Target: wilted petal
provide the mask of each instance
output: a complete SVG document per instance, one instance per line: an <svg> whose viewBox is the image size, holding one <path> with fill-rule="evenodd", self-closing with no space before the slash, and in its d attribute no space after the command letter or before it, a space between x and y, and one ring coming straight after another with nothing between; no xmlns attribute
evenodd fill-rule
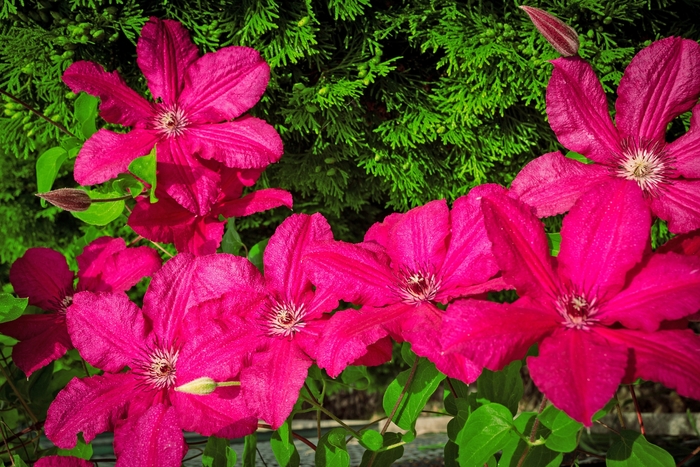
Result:
<svg viewBox="0 0 700 467"><path fill-rule="evenodd" d="M124 293L105 293L79 292L74 297L73 303L67 312L66 318L71 339L83 358L94 366L109 372L118 372L132 363L134 357L139 356L142 352L148 331L141 312L137 306L131 302Z"/></svg>
<svg viewBox="0 0 700 467"><path fill-rule="evenodd" d="M635 183L620 179L612 180L593 189L581 198L564 219L561 233L562 239L558 258L560 275L571 280L578 293L583 293L588 296L594 295L599 299L612 298L625 284L627 272L640 262L645 251L648 247L651 223L651 216L645 202L643 193Z"/></svg>
<svg viewBox="0 0 700 467"><path fill-rule="evenodd" d="M671 184L667 185L660 196L651 200L651 206L653 213L662 219L667 221L669 230L674 233L681 234L700 228L700 180L692 180L674 179Z"/></svg>
<svg viewBox="0 0 700 467"><path fill-rule="evenodd" d="M117 456L117 462L115 467L180 467L184 456L188 449L182 431L177 422L177 416L174 408L164 404L156 404L138 417L131 417L115 431L115 452Z"/></svg>
<svg viewBox="0 0 700 467"><path fill-rule="evenodd" d="M62 303L65 297L72 295L74 275L70 270L64 256L60 253L48 248L29 248L22 257L16 260L10 268L9 276L15 292L20 297L28 297L30 304L46 310L57 311L64 307Z"/></svg>
<svg viewBox="0 0 700 467"><path fill-rule="evenodd" d="M34 463L34 467L94 467L94 463L90 461L72 456L63 456L54 455L41 458Z"/></svg>
<svg viewBox="0 0 700 467"><path fill-rule="evenodd" d="M546 101L550 124L560 142L568 149L579 153L599 163L613 164L619 151L618 136L609 114L606 96L598 79L589 64L579 57L553 59L554 69L547 88Z"/></svg>
<svg viewBox="0 0 700 467"><path fill-rule="evenodd" d="M618 320L624 327L651 332L657 330L662 321L680 319L700 310L700 258L670 254L654 254L638 273L632 277L629 285L611 300L601 307L600 320L609 325Z"/></svg>
<svg viewBox="0 0 700 467"><path fill-rule="evenodd" d="M138 382L132 374L107 374L103 376L95 376L88 378L74 378L68 384L57 396L49 408L45 426L46 436L57 446L63 449L71 449L77 445L77 433L82 432L84 440L89 444L97 434L113 430L116 422L125 416L130 402L138 393L136 389Z"/></svg>
<svg viewBox="0 0 700 467"><path fill-rule="evenodd" d="M514 287L522 297L526 295L543 300L556 296L559 291L559 281L553 270L553 264L543 226L533 214L530 208L522 203L502 195L481 199L487 233L493 245L493 252L502 271L504 280Z"/></svg>
<svg viewBox="0 0 700 467"><path fill-rule="evenodd" d="M180 97L180 102L188 109L188 113L196 123L215 123L236 118L255 105L265 91L269 78L269 67L256 50L246 47L227 47L212 53L207 53L186 69L185 88Z"/></svg>
<svg viewBox="0 0 700 467"><path fill-rule="evenodd" d="M149 88L154 99L162 99L163 104L170 105L177 103L177 98L184 88L184 78L187 68L198 59L198 49L191 40L188 32L179 21L163 20L153 17L143 27L137 45L137 63L147 80Z"/></svg>
<svg viewBox="0 0 700 467"><path fill-rule="evenodd" d="M216 211L221 213L225 217L243 217L278 207L285 206L291 209L293 204L291 193L285 190L272 188L268 188L252 192L239 199L235 199L225 200L216 206Z"/></svg>
<svg viewBox="0 0 700 467"><path fill-rule="evenodd" d="M677 37L669 37L655 42L641 51L634 57L622 76L617 92L618 96L616 103L616 124L622 137L632 137L655 141L664 141L667 126L675 117L691 109L697 102L700 92L700 78L696 72L700 67L700 47L697 42Z"/></svg>
<svg viewBox="0 0 700 467"><path fill-rule="evenodd" d="M671 159L675 161L674 167L684 178L700 178L700 105L696 105L693 110L690 122L690 126L689 131L665 147Z"/></svg>
<svg viewBox="0 0 700 467"><path fill-rule="evenodd" d="M100 116L109 123L116 123L129 127L134 126L144 128L154 113L151 104L133 90L129 88L116 71L108 73L99 65L93 62L79 61L70 65L63 75L62 79L74 93L84 91L101 99Z"/></svg>
<svg viewBox="0 0 700 467"><path fill-rule="evenodd" d="M220 162L230 168L263 168L270 164L279 160L283 153L283 143L277 131L269 124L261 119L245 116L235 121L208 125L204 124L189 127L185 135L189 151L196 153L205 159L212 159Z"/></svg>
<svg viewBox="0 0 700 467"><path fill-rule="evenodd" d="M594 186L608 180L610 176L610 169L603 165L597 164L585 164L565 157L558 151L540 156L524 166L513 181L511 187L511 193L520 200L533 207L537 216L541 218L564 213L572 207L578 198Z"/></svg>
<svg viewBox="0 0 700 467"><path fill-rule="evenodd" d="M561 320L554 312L541 309L539 305L525 299L521 299L513 304L500 304L482 300L458 300L448 306L443 321L441 340L442 347L445 353L457 352L474 361L477 365L498 371L514 360L522 359L532 345L551 333L560 325Z"/></svg>
<svg viewBox="0 0 700 467"><path fill-rule="evenodd" d="M20 340L12 349L12 358L16 366L22 370L28 378L35 371L60 358L69 350L73 348L70 337L67 330L64 315L57 313L50 313L41 315L24 315L15 320L0 324L0 333Z"/></svg>
<svg viewBox="0 0 700 467"><path fill-rule="evenodd" d="M137 128L125 134L115 133L105 129L101 129L86 141L76 159L74 176L76 181L82 185L91 185L101 183L116 177L120 173L127 172L129 164L136 158L149 154L158 141L158 134L151 130Z"/></svg>

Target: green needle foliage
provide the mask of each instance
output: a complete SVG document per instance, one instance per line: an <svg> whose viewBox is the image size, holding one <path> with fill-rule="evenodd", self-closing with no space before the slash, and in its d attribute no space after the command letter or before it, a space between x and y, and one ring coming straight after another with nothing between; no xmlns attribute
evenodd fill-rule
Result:
<svg viewBox="0 0 700 467"><path fill-rule="evenodd" d="M508 184L523 165L536 156L560 148L545 118L545 89L556 53L537 32L516 2L494 1L416 0L371 2L367 0L200 0L196 2L181 0L5 0L0 15L0 89L21 98L49 119L72 129L76 123L72 114L74 94L59 80L63 71L75 60L92 60L120 73L129 85L146 95L145 81L135 64L135 44L141 27L151 15L181 20L203 52L235 44L258 48L273 69L268 91L252 113L274 124L285 142L285 157L265 173L258 186L281 187L293 191L296 212L320 211L329 217L338 236L348 240L360 240L366 228L392 210L402 211L436 198L456 199L477 184L488 182ZM31 246L65 247L81 235L70 215L42 209L33 195L36 187L32 169L39 153L56 144L61 130L7 98L0 119L0 162L2 202L0 209L0 262L8 264ZM700 16L700 3L678 0L534 0L528 4L548 10L574 27L581 36L581 55L592 62L611 97L627 63L637 51L657 38L675 35L698 39L699 34L692 19ZM237 221L245 242L250 245L271 234L287 211L277 210ZM54 187L74 186L69 166L63 168Z"/></svg>

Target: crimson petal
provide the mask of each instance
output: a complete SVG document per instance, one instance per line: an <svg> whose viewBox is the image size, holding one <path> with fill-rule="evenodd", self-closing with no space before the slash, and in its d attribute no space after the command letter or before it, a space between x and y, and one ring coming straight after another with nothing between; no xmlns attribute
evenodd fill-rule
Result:
<svg viewBox="0 0 700 467"><path fill-rule="evenodd" d="M48 248L29 248L22 257L16 260L10 268L9 276L15 292L20 297L28 297L30 304L46 310L57 311L63 307L62 302L65 297L72 295L74 275L70 270L64 256L60 253Z"/></svg>

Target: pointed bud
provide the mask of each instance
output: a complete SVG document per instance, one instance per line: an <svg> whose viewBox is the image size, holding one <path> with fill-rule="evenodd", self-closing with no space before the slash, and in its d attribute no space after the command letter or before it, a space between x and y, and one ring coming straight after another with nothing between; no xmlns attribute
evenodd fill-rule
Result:
<svg viewBox="0 0 700 467"><path fill-rule="evenodd" d="M38 193L37 196L45 200L51 204L67 211L78 212L87 210L90 206L92 201L89 195L83 190L71 188L62 188L43 193Z"/></svg>
<svg viewBox="0 0 700 467"><path fill-rule="evenodd" d="M567 24L545 11L537 8L522 5L519 7L526 12L535 26L544 37L562 56L567 57L577 55L579 47L579 40L576 31Z"/></svg>
<svg viewBox="0 0 700 467"><path fill-rule="evenodd" d="M188 394L203 395L211 394L217 387L217 382L209 377L200 377L180 386L176 387L175 391L186 393Z"/></svg>

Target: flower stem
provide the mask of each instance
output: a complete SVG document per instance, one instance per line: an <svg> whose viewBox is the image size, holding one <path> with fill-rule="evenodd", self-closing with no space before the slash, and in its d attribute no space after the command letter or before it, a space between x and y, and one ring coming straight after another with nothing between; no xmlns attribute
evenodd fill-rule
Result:
<svg viewBox="0 0 700 467"><path fill-rule="evenodd" d="M308 446L313 450L316 451L317 447L315 444L306 438L292 431L292 436L297 439L301 441ZM269 424L265 424L259 423L257 428L263 428L272 430L272 428Z"/></svg>
<svg viewBox="0 0 700 467"><path fill-rule="evenodd" d="M360 439L362 437L355 430L350 427L331 412L326 409L316 401L307 397L302 396L303 400L316 408L321 411L328 416L333 420L351 433L356 438Z"/></svg>
<svg viewBox="0 0 700 467"><path fill-rule="evenodd" d="M528 442L518 462L517 467L521 467L522 466L531 447L535 445L535 441L539 427L540 422L539 418L536 418L533 424L530 434ZM543 394L543 398L540 405L538 412L538 416L542 413L546 406L547 402L547 398Z"/></svg>
<svg viewBox="0 0 700 467"><path fill-rule="evenodd" d="M36 416L31 410L24 399L20 394L13 382L4 365L0 365L0 370L8 383L19 400L21 404L29 416L32 420L34 424L37 424L38 420Z"/></svg>
<svg viewBox="0 0 700 467"><path fill-rule="evenodd" d="M34 114L39 117L46 121L50 124L56 127L61 131L66 134L72 137L77 138L77 136L68 130L65 126L58 122L53 121L34 108L29 104L25 102L13 95L2 90L0 90L0 94L10 98L17 103L21 105Z"/></svg>
<svg viewBox="0 0 700 467"><path fill-rule="evenodd" d="M216 385L218 387L239 386L241 385L241 381L225 381L223 382L217 382Z"/></svg>
<svg viewBox="0 0 700 467"><path fill-rule="evenodd" d="M646 436L646 434L642 416L639 404L636 395L635 390L633 385L629 385L630 392L633 400L638 421L640 427L640 431L643 436Z"/></svg>
<svg viewBox="0 0 700 467"><path fill-rule="evenodd" d="M699 453L700 453L700 446L699 446L685 458L678 463L676 467L680 467L691 459Z"/></svg>
<svg viewBox="0 0 700 467"><path fill-rule="evenodd" d="M134 197L131 195L125 195L125 196L114 198L91 198L90 201L91 203L102 202L111 202L123 200L131 199Z"/></svg>

